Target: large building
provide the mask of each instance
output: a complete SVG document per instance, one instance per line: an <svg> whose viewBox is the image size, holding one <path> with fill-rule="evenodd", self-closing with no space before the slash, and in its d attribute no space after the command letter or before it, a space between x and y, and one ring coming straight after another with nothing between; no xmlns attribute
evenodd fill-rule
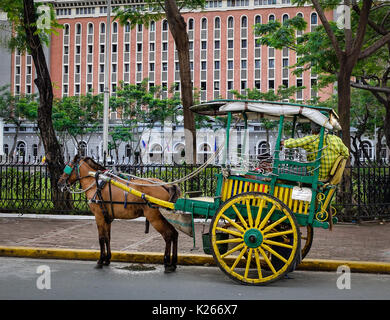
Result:
<svg viewBox="0 0 390 320"><path fill-rule="evenodd" d="M317 14L311 6L299 7L290 4L288 0L260 0L224 1L207 1L207 7L202 11L183 12L189 34L191 65L194 87L200 90L201 100L209 100L220 97L230 98L232 89L241 91L247 88L257 88L264 92L278 88L279 85L305 87L302 91L296 92L296 100L308 100L318 93L312 88L317 76L307 71L298 79L288 67L296 63L296 53L287 49L279 50L257 44L253 28L255 23L266 23L272 20L282 21L300 14L308 23L308 30L318 25L319 21ZM104 77L106 42L107 6L105 1L73 1L61 0L52 2L59 22L64 28L58 30L58 35L52 35L48 55L55 96L77 95L92 91L101 94L104 90ZM121 81L128 83L138 83L148 77L150 85L158 85L169 87L173 84L178 84L175 89L180 90L179 66L175 45L166 20L152 21L148 26L138 25L131 29L129 24L123 26L112 19L110 31L111 35L110 57L110 89L113 94ZM12 69L10 82L15 93L29 93L36 91L32 81L34 69L30 56L22 56L16 51L12 57ZM140 6L139 1L112 1L112 7L127 5ZM319 93L324 100L332 89ZM331 20L334 12L328 11L328 15Z"/></svg>
<svg viewBox="0 0 390 320"><path fill-rule="evenodd" d="M208 2L204 10L182 11L187 27L190 43L190 54L193 85L199 92L201 101L211 100L217 98L232 98L232 89L242 92L247 88L257 88L263 92L276 89L281 85L303 87L293 97L298 102L304 102L318 96L325 100L332 92L332 86L319 92L313 89L317 76L308 70L298 77L294 75L289 67L295 64L297 57L294 51L287 49L279 50L258 44L253 27L257 23L267 23L272 20L280 21L300 15L307 21L307 32L319 24L318 15L311 6L297 7L288 0L217 0ZM105 68L107 17L107 2L96 0L73 1L63 0L48 1L53 5L59 23L63 25L58 34L51 37L50 46L46 50L55 96L60 97L86 94L91 91L96 94L105 92ZM120 82L136 84L147 78L150 86L160 86L168 88L174 84L176 90L180 92L179 64L174 42L166 20L153 21L148 25L139 25L131 29L129 24L122 25L112 19L110 29L110 72L109 85L110 93L114 95ZM6 56L2 50L0 56L10 62L10 72L1 74L0 83L6 83L8 76L14 94L34 93L38 91L34 85L34 67L31 56L13 52L11 56ZM166 140L164 130L158 130L153 134L145 152L146 162L156 159L166 162L178 157L184 146L182 128L176 128L176 133ZM34 131L34 126L26 126L22 134L26 135L25 140L20 140L15 148L18 153L33 156L44 153ZM249 152L254 155L272 149L272 143L266 142L266 133L260 124L252 128ZM204 159L214 150L215 142L207 132L199 131L198 159ZM86 154L94 156L101 156L102 146L100 135L96 134L82 144ZM134 6L135 9L142 5L142 1L128 0L112 0L112 6ZM7 125L4 142L8 151L12 142L12 126ZM69 141L64 141L64 152L71 156L78 148ZM119 157L131 157L128 146L122 145L119 149ZM110 120L113 125L117 117L115 113L110 113ZM333 19L333 11L327 12L328 19Z"/></svg>

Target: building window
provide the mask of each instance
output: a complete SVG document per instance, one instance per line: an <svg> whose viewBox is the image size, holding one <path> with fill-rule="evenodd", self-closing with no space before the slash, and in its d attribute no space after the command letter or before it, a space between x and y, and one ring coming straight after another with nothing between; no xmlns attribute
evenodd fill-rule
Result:
<svg viewBox="0 0 390 320"><path fill-rule="evenodd" d="M194 18L193 20L192 18L188 20L188 28L189 30L193 30L194 28Z"/></svg>
<svg viewBox="0 0 390 320"><path fill-rule="evenodd" d="M168 31L168 24L167 20L164 20L162 23L162 30L164 31Z"/></svg>
<svg viewBox="0 0 390 320"><path fill-rule="evenodd" d="M26 146L24 142L20 141L17 144L16 151L16 155L20 157L25 157L26 155Z"/></svg>
<svg viewBox="0 0 390 320"><path fill-rule="evenodd" d="M230 29L234 28L234 18L233 17L229 17L228 20L228 28Z"/></svg>
<svg viewBox="0 0 390 320"><path fill-rule="evenodd" d="M243 17L242 18L241 23L241 27L244 28L248 27L247 26L247 17L245 16Z"/></svg>
<svg viewBox="0 0 390 320"><path fill-rule="evenodd" d="M204 30L208 29L207 28L207 19L205 18L204 17L201 21L201 28Z"/></svg>
<svg viewBox="0 0 390 320"><path fill-rule="evenodd" d="M311 24L313 25L317 25L318 22L317 13L313 12L311 15Z"/></svg>
<svg viewBox="0 0 390 320"><path fill-rule="evenodd" d="M259 156L266 155L270 153L270 149L269 144L265 141L263 141L259 143L257 149L257 156Z"/></svg>
<svg viewBox="0 0 390 320"><path fill-rule="evenodd" d="M78 146L78 150L77 150L79 155L82 157L88 156L87 155L87 146L86 142L82 141L80 142L79 142Z"/></svg>
<svg viewBox="0 0 390 320"><path fill-rule="evenodd" d="M215 18L215 23L214 28L216 29L220 29L220 18L218 17Z"/></svg>
<svg viewBox="0 0 390 320"><path fill-rule="evenodd" d="M33 144L32 149L32 151L33 157L37 157L38 155L38 146L37 144Z"/></svg>

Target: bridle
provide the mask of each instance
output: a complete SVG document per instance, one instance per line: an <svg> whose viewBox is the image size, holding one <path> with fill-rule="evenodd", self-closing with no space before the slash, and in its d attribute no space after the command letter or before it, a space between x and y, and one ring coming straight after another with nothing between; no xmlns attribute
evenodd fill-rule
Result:
<svg viewBox="0 0 390 320"><path fill-rule="evenodd" d="M80 178L80 165L79 163L81 159L80 157L76 162L72 161L66 165L63 171L63 173L67 175L66 181L65 179L66 184L63 189L69 191L67 192L76 193L81 193L87 191L96 183L94 182L88 187L84 190L72 191L70 188L71 186L69 182L69 179L74 170L76 170L76 178L72 185L76 182L81 180L87 177L89 177L89 175L84 176Z"/></svg>

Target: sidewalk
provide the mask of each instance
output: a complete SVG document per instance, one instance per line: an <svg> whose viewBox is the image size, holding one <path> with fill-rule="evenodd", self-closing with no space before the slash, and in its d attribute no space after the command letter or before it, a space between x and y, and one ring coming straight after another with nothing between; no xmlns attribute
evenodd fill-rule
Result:
<svg viewBox="0 0 390 320"><path fill-rule="evenodd" d="M4 248L22 247L40 249L46 249L95 250L99 250L97 228L93 217L51 216L44 216L0 214L0 255L9 255L4 253ZM335 224L332 231L316 228L314 232L314 238L311 250L304 261L340 260L340 261L384 263L390 267L390 222L381 223L376 222L358 225L354 224ZM151 227L148 234L144 234L145 224L143 219L135 220L116 220L112 222L111 239L111 249L120 253L142 253L163 255L165 244L160 234ZM194 255L204 255L201 236L203 228L203 223L195 222L196 248L194 248L193 239L179 231L179 242L178 246L179 256ZM213 256L207 256L206 262L210 260ZM208 224L203 230L208 231Z"/></svg>

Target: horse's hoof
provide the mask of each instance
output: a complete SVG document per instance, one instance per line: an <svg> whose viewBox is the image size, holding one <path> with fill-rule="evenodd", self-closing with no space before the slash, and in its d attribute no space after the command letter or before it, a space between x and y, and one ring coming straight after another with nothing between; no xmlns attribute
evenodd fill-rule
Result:
<svg viewBox="0 0 390 320"><path fill-rule="evenodd" d="M102 264L105 266L109 266L110 265L110 261L106 261Z"/></svg>
<svg viewBox="0 0 390 320"><path fill-rule="evenodd" d="M96 264L95 267L95 269L102 269L103 268L103 264Z"/></svg>
<svg viewBox="0 0 390 320"><path fill-rule="evenodd" d="M165 265L165 269L164 273L170 273L175 272L176 268L176 266L172 265L167 265L166 267Z"/></svg>

